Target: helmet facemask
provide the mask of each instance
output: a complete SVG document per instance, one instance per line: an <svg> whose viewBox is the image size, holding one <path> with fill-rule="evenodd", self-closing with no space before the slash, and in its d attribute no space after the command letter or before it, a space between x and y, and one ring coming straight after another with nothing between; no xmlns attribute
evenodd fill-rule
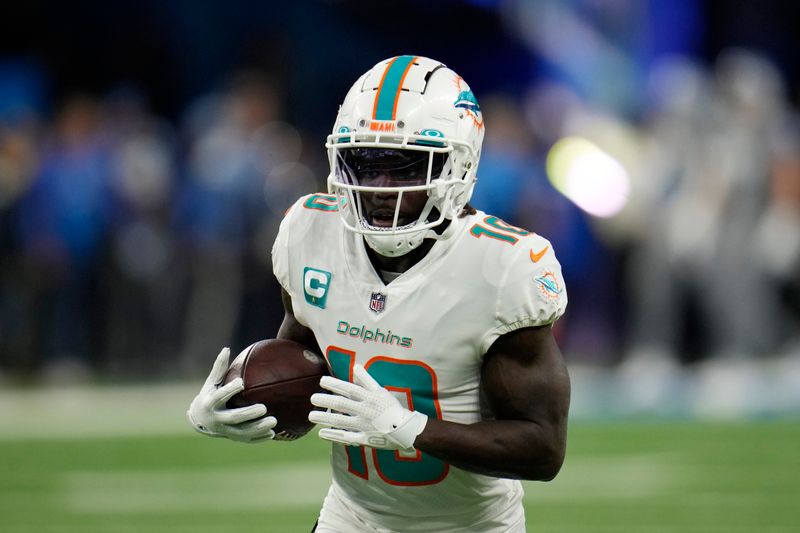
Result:
<svg viewBox="0 0 800 533"><path fill-rule="evenodd" d="M441 238L435 229L446 220L456 217L471 193L474 170L469 145L455 141L431 141L429 137L414 135L399 137L376 134L351 134L335 134L328 137L329 156L332 172L329 178L329 188L338 198L343 221L347 229L362 234L370 247L382 255L392 257L403 255L419 246L426 237ZM425 195L425 203L420 207L420 195Z"/></svg>

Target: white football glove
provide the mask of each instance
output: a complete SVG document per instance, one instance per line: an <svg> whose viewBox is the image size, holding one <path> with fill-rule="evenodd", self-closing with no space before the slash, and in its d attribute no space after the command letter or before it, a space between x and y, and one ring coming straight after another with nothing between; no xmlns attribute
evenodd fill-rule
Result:
<svg viewBox="0 0 800 533"><path fill-rule="evenodd" d="M326 426L318 432L321 438L350 445L364 445L381 449L411 451L416 438L425 428L428 418L425 414L406 409L389 391L379 385L361 365L355 364L353 371L353 383L326 376L321 378L320 385L335 394L317 393L311 396L311 403L319 408L330 409L337 412L313 410L309 414L309 421Z"/></svg>
<svg viewBox="0 0 800 533"><path fill-rule="evenodd" d="M246 407L230 409L226 408L226 402L245 387L241 376L222 386L228 366L230 349L226 347L220 353L215 361L211 371L200 391L190 404L187 415L191 424L198 432L215 437L223 437L242 442L255 442L272 439L276 436L273 430L277 423L276 417L263 417L268 409L262 404L256 404Z"/></svg>

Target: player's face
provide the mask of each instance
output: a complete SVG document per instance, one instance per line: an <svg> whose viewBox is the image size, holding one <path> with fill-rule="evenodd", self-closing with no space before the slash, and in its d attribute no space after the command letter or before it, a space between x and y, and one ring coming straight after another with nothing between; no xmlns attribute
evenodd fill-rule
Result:
<svg viewBox="0 0 800 533"><path fill-rule="evenodd" d="M434 154L432 166L430 160L430 153L423 151L400 150L377 148L364 148L346 150L342 161L350 179L357 185L382 188L424 185L427 181L429 166L431 166L431 176L435 178L440 175L444 164L444 154ZM384 192L359 192L362 203L362 212L369 224L378 227L391 227L397 206L398 194L396 190L388 190ZM427 191L403 192L397 222L398 227L416 222L427 201Z"/></svg>
<svg viewBox="0 0 800 533"><path fill-rule="evenodd" d="M378 227L392 227L397 206L398 193L394 192L361 192L360 195L363 206L363 212L369 224ZM400 227L417 221L427 201L427 193L423 191L416 191L403 193L398 215L397 226Z"/></svg>

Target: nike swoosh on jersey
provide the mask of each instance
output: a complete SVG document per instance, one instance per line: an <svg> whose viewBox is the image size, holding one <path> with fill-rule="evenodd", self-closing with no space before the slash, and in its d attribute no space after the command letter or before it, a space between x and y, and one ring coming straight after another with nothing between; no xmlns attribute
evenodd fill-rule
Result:
<svg viewBox="0 0 800 533"><path fill-rule="evenodd" d="M534 253L533 250L530 250L530 257L533 262L536 263L545 255L549 248L549 246L545 246L542 250L537 253Z"/></svg>

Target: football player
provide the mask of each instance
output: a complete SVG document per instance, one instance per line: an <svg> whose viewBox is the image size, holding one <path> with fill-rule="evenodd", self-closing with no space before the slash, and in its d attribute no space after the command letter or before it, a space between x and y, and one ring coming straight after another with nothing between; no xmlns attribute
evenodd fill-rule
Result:
<svg viewBox="0 0 800 533"><path fill-rule="evenodd" d="M564 461L570 389L568 373L550 327L564 312L568 297L552 244L542 237L477 210L468 204L475 181L485 127L480 105L465 81L442 63L424 57L398 56L378 63L355 82L343 101L327 144L330 165L329 192L301 197L285 215L272 251L274 272L283 289L285 317L276 337L297 341L325 355L333 375L320 381L326 392L313 395L310 420L322 426L318 436L332 442L332 483L319 515L316 532L525 532L521 479L548 481L555 477ZM219 388L228 355L223 349L208 382L189 409L190 421L202 432L249 442L274 438L275 417L258 418L267 412L262 404L238 410L225 410L225 401L243 387L239 379Z"/></svg>

